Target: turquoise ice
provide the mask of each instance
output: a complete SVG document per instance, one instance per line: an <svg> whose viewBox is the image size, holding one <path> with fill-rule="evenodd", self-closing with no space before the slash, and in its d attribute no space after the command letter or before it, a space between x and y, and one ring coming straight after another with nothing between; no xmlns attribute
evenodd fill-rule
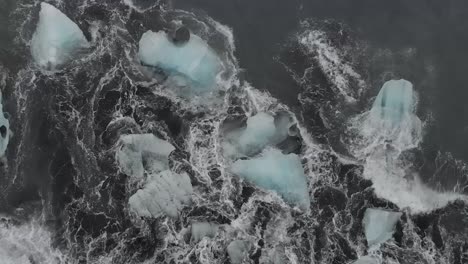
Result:
<svg viewBox="0 0 468 264"><path fill-rule="evenodd" d="M234 174L262 188L274 191L281 195L285 201L297 205L301 208L307 210L310 205L310 201L307 184L306 177L304 173L300 158L294 154L285 155L276 149L269 148L264 151L261 156L247 160L239 160L234 163L231 169Z"/></svg>
<svg viewBox="0 0 468 264"><path fill-rule="evenodd" d="M39 16L39 21L35 32L31 41L31 53L36 63L42 67L52 69L59 65L63 64L67 61L80 49L89 47L89 44L83 33L77 25L64 14L52 5L43 2L41 5L41 10Z"/></svg>
<svg viewBox="0 0 468 264"><path fill-rule="evenodd" d="M178 45L172 43L166 33L161 31L157 32L147 31L141 38L139 44L139 57L142 64L160 68L169 75L179 75L189 79L193 84L193 88L199 92L210 91L216 84L216 80L218 73L222 70L222 65L221 61L214 51L198 36L191 34L190 39L187 43Z"/></svg>
<svg viewBox="0 0 468 264"><path fill-rule="evenodd" d="M260 153L267 145L275 145L281 142L287 138L290 126L294 124L293 123L289 115L283 114L279 114L275 117L269 113L264 112L260 112L255 115L248 118L246 126L247 127L234 130L227 133L226 137L226 141L223 145L224 151L227 156L237 157L242 156L250 156Z"/></svg>
<svg viewBox="0 0 468 264"><path fill-rule="evenodd" d="M402 214L401 212L395 212L381 209L367 208L363 220L363 225L365 230L365 234L369 247L383 243L391 238L392 238L395 228L395 226Z"/></svg>
<svg viewBox="0 0 468 264"><path fill-rule="evenodd" d="M361 158L368 155L383 146L388 150L400 152L404 150L416 147L421 142L422 136L422 123L415 113L417 105L417 94L413 89L413 85L408 81L401 79L399 80L391 80L384 83L370 110L354 118L349 121L348 133L353 137L349 139L354 143L351 146L351 152L357 157Z"/></svg>
<svg viewBox="0 0 468 264"><path fill-rule="evenodd" d="M414 107L414 103L413 86L411 82L401 79L399 80L391 80L386 82L381 89L377 97L374 102L371 112L378 113L379 117L384 120L391 122L391 124L395 125L400 123L406 116L413 114Z"/></svg>

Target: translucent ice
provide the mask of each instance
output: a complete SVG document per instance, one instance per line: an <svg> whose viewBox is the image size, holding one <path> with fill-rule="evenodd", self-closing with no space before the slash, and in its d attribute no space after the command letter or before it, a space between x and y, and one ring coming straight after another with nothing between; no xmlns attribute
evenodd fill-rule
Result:
<svg viewBox="0 0 468 264"><path fill-rule="evenodd" d="M119 142L120 148L116 154L116 158L119 163L121 169L124 173L137 179L143 178L145 170L154 173L160 172L169 168L168 157L169 155L175 148L168 142L158 138L152 134L133 134L129 135L125 135L121 136Z"/></svg>
<svg viewBox="0 0 468 264"><path fill-rule="evenodd" d="M355 156L360 157L369 155L377 147L384 145L388 143L399 152L416 147L421 142L422 136L422 124L420 119L416 116L414 112L416 108L416 95L413 90L413 85L408 81L402 79L400 80L390 80L384 84L375 100L371 110L362 114L355 118L351 119L349 129L351 131L352 151Z"/></svg>
<svg viewBox="0 0 468 264"><path fill-rule="evenodd" d="M160 68L170 75L180 75L187 78L195 84L194 88L198 89L198 92L208 91L215 85L217 76L220 71L222 66L221 61L212 49L199 37L192 34L189 41L184 44L176 45L171 42L167 34L161 31L157 32L147 31L141 38L139 44L139 58L143 64Z"/></svg>
<svg viewBox="0 0 468 264"><path fill-rule="evenodd" d="M83 48L89 47L89 44L80 28L64 14L53 6L43 2L41 5L41 10L39 16L39 21L35 32L31 41L31 50L34 60L42 67L53 68L64 63L80 49Z"/></svg>
<svg viewBox="0 0 468 264"><path fill-rule="evenodd" d="M363 220L363 225L365 229L365 234L369 247L383 243L389 239L392 238L395 226L402 214L401 212L395 212L379 209L367 208Z"/></svg>
<svg viewBox="0 0 468 264"><path fill-rule="evenodd" d="M4 156L9 142L10 134L10 128L9 121L6 117L4 112L3 111L2 99L2 95L0 92L0 157Z"/></svg>
<svg viewBox="0 0 468 264"><path fill-rule="evenodd" d="M245 257L248 252L249 248L248 242L240 240L235 240L230 243L227 248L227 252L229 257L232 264L242 264Z"/></svg>
<svg viewBox="0 0 468 264"><path fill-rule="evenodd" d="M234 163L231 169L233 173L244 179L257 185L262 188L275 191L283 197L285 201L295 204L304 209L308 209L310 204L310 199L308 193L308 188L301 161L297 155L293 154L283 155L280 150L268 148L260 156L249 160L239 160Z"/></svg>
<svg viewBox="0 0 468 264"><path fill-rule="evenodd" d="M193 241L198 242L204 238L202 237L208 237L212 238L216 235L219 226L217 224L206 222L193 222L191 226L191 236Z"/></svg>
<svg viewBox="0 0 468 264"><path fill-rule="evenodd" d="M444 206L452 200L461 199L461 195L451 192L441 193L431 189L423 183L417 173L417 168L412 167L409 159L402 154L406 151L418 147L423 138L422 133L422 123L415 113L417 102L417 95L413 90L413 86L408 80L391 80L384 84L375 100L371 110L349 121L349 150L357 158L365 161L363 177L372 181L374 190L377 196L390 201L400 208L409 208L413 214L433 210Z"/></svg>
<svg viewBox="0 0 468 264"><path fill-rule="evenodd" d="M362 256L364 257L360 257L357 261L353 262L353 264L378 264L380 263L377 258L369 256Z"/></svg>
<svg viewBox="0 0 468 264"><path fill-rule="evenodd" d="M158 217L164 214L170 217L174 218L178 217L179 213L185 205L191 204L191 196L193 191L189 176L186 174L177 174L173 173L169 170L167 170L157 174L150 174L143 189L138 190L135 194L130 197L129 202L130 210L140 216L149 217Z"/></svg>
<svg viewBox="0 0 468 264"><path fill-rule="evenodd" d="M403 149L415 147L419 142L421 138L421 121L414 113L416 106L416 96L413 90L413 85L408 81L402 79L400 80L391 80L386 82L383 86L374 102L373 106L364 122L364 135L368 138L381 142L373 142L380 145L382 140L391 141L398 149Z"/></svg>
<svg viewBox="0 0 468 264"><path fill-rule="evenodd" d="M375 100L371 111L378 115L380 118L389 122L393 125L397 125L404 119L405 115L409 115L413 114L414 107L414 103L413 86L411 82L401 79L399 80L392 80L388 81L384 84Z"/></svg>
<svg viewBox="0 0 468 264"><path fill-rule="evenodd" d="M246 127L234 130L226 134L226 139L227 141L224 145L224 151L227 156L240 156L244 155L249 156L257 154L263 150L268 145L274 145L279 143L286 139L288 136L289 129L292 124L289 116L285 114L278 114L275 119L270 113L261 112L248 118Z"/></svg>

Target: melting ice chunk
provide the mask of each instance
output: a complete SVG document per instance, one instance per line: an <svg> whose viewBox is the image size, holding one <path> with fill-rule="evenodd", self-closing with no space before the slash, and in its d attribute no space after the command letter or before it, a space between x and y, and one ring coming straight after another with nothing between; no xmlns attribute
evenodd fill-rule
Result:
<svg viewBox="0 0 468 264"><path fill-rule="evenodd" d="M42 67L53 68L66 62L78 49L89 47L89 44L80 28L64 14L53 6L43 2L41 5L41 10L39 16L39 21L35 32L31 41L31 50L34 60Z"/></svg>
<svg viewBox="0 0 468 264"><path fill-rule="evenodd" d="M235 240L230 243L227 248L227 252L229 257L232 264L239 264L243 263L243 261L249 249L249 244L245 241L239 240Z"/></svg>
<svg viewBox="0 0 468 264"><path fill-rule="evenodd" d="M389 146L399 152L416 147L422 139L422 126L421 121L414 113L416 106L416 95L413 90L413 85L408 81L402 79L389 81L384 84L375 100L371 110L353 119L349 122L349 130L351 133L351 140L352 144L351 151L355 156L360 157L368 156L375 148L390 143Z"/></svg>
<svg viewBox="0 0 468 264"><path fill-rule="evenodd" d="M401 212L395 212L384 210L379 209L367 208L363 220L363 225L365 229L365 234L369 247L379 244L383 243L389 239L392 238L395 226L402 214Z"/></svg>
<svg viewBox="0 0 468 264"><path fill-rule="evenodd" d="M9 121L6 117L4 112L3 111L2 99L2 95L0 92L0 157L4 156L9 142L10 134L10 128Z"/></svg>
<svg viewBox="0 0 468 264"><path fill-rule="evenodd" d="M289 129L292 124L292 122L289 115L283 114L278 114L276 118L269 113L261 112L248 118L246 127L234 130L230 132L226 135L227 142L225 142L224 147L225 154L228 156L243 156L241 155L251 156L259 153L268 145L274 145L279 143L286 139L288 136Z"/></svg>
<svg viewBox="0 0 468 264"><path fill-rule="evenodd" d="M120 167L124 173L137 179L143 178L145 169L151 172L160 172L169 168L169 163L168 156L175 148L168 142L158 138L152 134L133 134L129 135L124 135L120 137L119 143L121 147L116 154L116 158L119 163Z"/></svg>
<svg viewBox="0 0 468 264"><path fill-rule="evenodd" d="M135 194L130 197L129 202L130 210L140 216L149 217L158 217L164 214L173 218L177 218L180 212L184 206L190 204L191 200L191 196L193 191L189 176L186 174L178 174L172 173L169 169L158 174L150 174L143 189L138 190Z"/></svg>
<svg viewBox="0 0 468 264"><path fill-rule="evenodd" d="M232 172L242 178L259 186L259 187L275 191L283 197L288 202L296 204L306 211L310 205L310 199L308 193L308 189L306 180L301 162L298 156L294 154L283 155L278 149L266 149L260 157L249 159L251 160L239 160L234 163L232 167Z"/></svg>
<svg viewBox="0 0 468 264"><path fill-rule="evenodd" d="M379 115L380 118L390 122L394 125L398 124L404 119L405 115L409 115L413 114L414 107L414 103L413 86L411 82L401 79L399 80L391 80L386 82L381 89L374 103L371 111Z"/></svg>
<svg viewBox="0 0 468 264"><path fill-rule="evenodd" d="M219 227L217 224L206 222L193 222L191 226L191 238L194 242L198 242L202 240L204 238L202 237L207 237L211 238L215 237Z"/></svg>
<svg viewBox="0 0 468 264"><path fill-rule="evenodd" d="M142 36L139 43L139 58L144 65L152 66L160 68L169 75L181 75L194 83L194 88L199 92L209 91L216 84L216 77L221 70L222 66L221 61L212 49L199 37L192 34L189 41L184 44L176 45L170 41L169 37L166 33L161 31L157 32L147 31Z"/></svg>
<svg viewBox="0 0 468 264"><path fill-rule="evenodd" d="M362 256L364 257L360 257L357 261L353 262L353 264L378 264L380 263L377 258L369 256Z"/></svg>

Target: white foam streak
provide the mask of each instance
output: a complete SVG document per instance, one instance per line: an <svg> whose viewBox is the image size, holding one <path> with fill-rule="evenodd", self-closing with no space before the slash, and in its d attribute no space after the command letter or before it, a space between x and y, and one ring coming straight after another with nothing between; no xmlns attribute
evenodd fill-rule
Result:
<svg viewBox="0 0 468 264"><path fill-rule="evenodd" d="M58 250L53 248L51 244L52 240L51 235L48 231L37 222L34 221L29 223L20 225L18 226L6 223L0 223L0 262L4 264L34 264L39 263L56 264L67 263L67 257Z"/></svg>
<svg viewBox="0 0 468 264"><path fill-rule="evenodd" d="M347 102L354 102L357 100L362 88L365 84L359 73L357 73L349 63L345 62L342 58L343 57L337 49L327 43L328 41L324 32L317 30L309 30L299 36L299 43L305 47L310 54L312 54L322 70L330 81ZM359 91L351 91L350 86L351 78L357 80L359 85Z"/></svg>
<svg viewBox="0 0 468 264"><path fill-rule="evenodd" d="M396 164L391 160L395 156L387 156L383 153L379 153L369 158L366 163L363 175L366 179L372 180L376 195L394 203L401 208L408 208L410 212L415 213L427 212L445 206L451 201L458 199L466 200L466 196L452 192L438 192L430 188L420 181L419 176L415 173L408 175L410 172L405 170L401 165Z"/></svg>

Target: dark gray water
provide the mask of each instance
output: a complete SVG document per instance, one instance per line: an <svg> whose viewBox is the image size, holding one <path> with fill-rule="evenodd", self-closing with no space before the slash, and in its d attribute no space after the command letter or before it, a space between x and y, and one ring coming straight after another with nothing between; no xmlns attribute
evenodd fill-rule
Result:
<svg viewBox="0 0 468 264"><path fill-rule="evenodd" d="M173 0L167 5L151 0L52 0L48 1L77 24L92 45L55 71L39 67L31 56L30 41L37 24L41 1L25 0L0 0L0 65L7 82L0 82L5 110L9 112L13 134L0 171L0 261L24 257L34 263L60 264L65 263L131 264L144 263L235 263L228 252L230 243L237 240L247 242L243 263L319 263L350 264L371 252L363 218L369 208L392 211L398 215L391 237L376 252L383 259L372 263L446 263L463 264L468 262L467 170L463 162L450 160L450 154L468 163L468 106L465 102L468 77L468 5L465 1L417 0L307 0ZM168 80L172 73L156 68L146 68L137 54L142 33L175 27L179 22L212 47L233 79L223 80L221 89L198 98L176 93L179 87ZM403 146L396 157L385 131L375 133L382 138L368 155L353 155L361 135L347 129L350 124L365 129L355 118L368 111L382 84L389 78L405 78L413 83L420 99L414 121L419 117L425 125L422 146ZM299 190L308 198L303 211L282 198L281 188L287 188L292 175L282 167L259 168L268 172L264 178L280 178L269 187L256 180L239 177L232 172L232 163L258 159L261 153L230 157L225 151L230 133L242 131L252 116L262 112L272 117L275 128L288 119L286 140L262 148L275 148L297 160L292 169L304 177ZM122 136L152 134L176 148L166 159L172 176L188 176L194 193L187 196L191 203L177 207L176 218L151 212L155 204L176 205L169 187L155 180L155 186L169 195L166 201L157 190L135 203L152 215L141 215L130 202L137 192L147 191L154 175L152 155L160 155L139 146L123 146ZM338 51L337 67L320 68L316 53L299 48L298 34L319 30L326 50ZM363 93L355 103L344 100L327 74L340 75L344 65L359 73L356 79L363 80ZM117 157L127 147L135 150L132 163L141 163L145 175L137 179ZM200 241L193 229L197 222L219 227ZM220 30L215 20L231 28L237 49L233 55L228 31ZM357 80L345 83L354 96ZM298 81L295 74L304 74L304 82ZM398 126L404 136L409 136L406 129ZM255 89L267 91L273 95L258 93ZM379 219L377 226L387 221Z"/></svg>
<svg viewBox="0 0 468 264"><path fill-rule="evenodd" d="M12 49L12 40L14 37L14 31L10 28L10 24L9 15L11 11L14 7L13 1L7 0L2 0L0 3L0 34L1 38L0 39L0 59L3 63L9 60L8 58L11 57Z"/></svg>
<svg viewBox="0 0 468 264"><path fill-rule="evenodd" d="M401 66L407 68L401 77L413 81L419 77L419 66L429 60L435 68L431 77L436 81L431 87L415 87L429 102L427 106L435 115L435 124L431 127L425 141L468 161L468 105L466 101L468 95L468 2L461 0L440 1L436 0L395 1L379 0L331 0L327 1L315 0L294 0L290 1L274 0L227 0L223 1L211 0L175 0L175 7L190 9L203 10L214 18L233 28L236 39L237 53L241 66L248 69L248 78L257 87L269 90L278 97L291 102L296 99L296 90L287 77L281 73L281 67L274 59L283 44L296 29L301 21L309 18L337 20L344 23L359 34L361 39L377 47L395 50L413 48L418 52L417 60Z"/></svg>
<svg viewBox="0 0 468 264"><path fill-rule="evenodd" d="M435 115L435 123L429 129L426 142L438 147L443 151L451 152L457 157L468 161L468 104L464 103L468 95L468 48L468 2L461 0L452 0L446 1L428 0L404 1L366 0L348 1L344 0L314 1L295 0L291 1L273 0L252 1L244 0L174 0L174 7L204 12L221 22L233 28L236 39L237 53L241 66L247 70L247 79L260 89L267 89L274 95L293 105L297 98L298 88L275 58L288 38L297 30L300 22L307 18L332 19L344 23L361 35L362 40L381 48L397 49L414 48L419 52L418 60L412 64L423 64L428 60L435 68L432 78L436 81L432 87L414 87L430 100L429 108ZM0 0L0 59L5 66L15 68L19 57L12 45L12 41L16 34L9 20L9 12L14 9L15 1L9 0ZM418 76L418 69L407 71L403 77L411 80L414 75Z"/></svg>

